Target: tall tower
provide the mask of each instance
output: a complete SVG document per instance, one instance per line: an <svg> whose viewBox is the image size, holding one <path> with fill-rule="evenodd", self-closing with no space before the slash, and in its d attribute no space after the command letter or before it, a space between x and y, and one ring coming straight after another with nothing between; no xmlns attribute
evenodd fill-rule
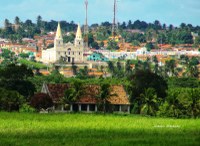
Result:
<svg viewBox="0 0 200 146"><path fill-rule="evenodd" d="M117 34L117 27L116 18L117 6L117 2L118 1L114 0L114 14L112 28L112 34L113 38L115 38Z"/></svg>
<svg viewBox="0 0 200 146"><path fill-rule="evenodd" d="M88 0L85 0L85 19L84 32L84 37L85 47L88 48L88 30L89 32L88 27Z"/></svg>
<svg viewBox="0 0 200 146"><path fill-rule="evenodd" d="M79 48L83 46L83 41L81 29L80 24L78 24L77 32L76 33L76 37L74 43L75 41L75 47L79 47Z"/></svg>
<svg viewBox="0 0 200 146"><path fill-rule="evenodd" d="M54 48L56 49L64 47L63 46L63 39L60 25L60 22L58 22L58 28L57 26L56 36L54 40Z"/></svg>

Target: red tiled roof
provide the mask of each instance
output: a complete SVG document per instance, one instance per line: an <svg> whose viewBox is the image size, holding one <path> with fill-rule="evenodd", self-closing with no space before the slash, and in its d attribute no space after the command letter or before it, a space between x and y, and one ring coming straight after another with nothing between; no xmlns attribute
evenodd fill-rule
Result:
<svg viewBox="0 0 200 146"><path fill-rule="evenodd" d="M56 102L60 101L61 98L64 97L64 93L68 88L69 90L69 84L47 84L48 89L50 93L50 95L54 102Z"/></svg>

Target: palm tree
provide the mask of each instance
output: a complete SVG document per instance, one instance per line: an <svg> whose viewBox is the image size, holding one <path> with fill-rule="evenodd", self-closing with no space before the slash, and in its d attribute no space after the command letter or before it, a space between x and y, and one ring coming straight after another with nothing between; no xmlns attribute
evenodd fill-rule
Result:
<svg viewBox="0 0 200 146"><path fill-rule="evenodd" d="M65 91L65 95L63 100L64 102L69 103L73 102L80 98L84 91L83 90L83 83L80 81L75 81L70 88Z"/></svg>
<svg viewBox="0 0 200 146"><path fill-rule="evenodd" d="M145 89L144 93L140 94L140 98L142 98L142 104L141 108L140 113L144 113L144 111L147 115L151 115L152 116L156 114L156 111L158 107L158 100L155 90L156 89L150 88L146 89Z"/></svg>
<svg viewBox="0 0 200 146"><path fill-rule="evenodd" d="M153 71L154 69L154 73L158 74L158 69L159 65L158 64L158 60L156 56L153 56L154 67Z"/></svg>
<svg viewBox="0 0 200 146"><path fill-rule="evenodd" d="M108 61L108 67L109 71L113 74L115 69L114 65L112 61Z"/></svg>
<svg viewBox="0 0 200 146"><path fill-rule="evenodd" d="M15 24L18 25L20 24L20 20L18 16L16 16L15 19Z"/></svg>
<svg viewBox="0 0 200 146"><path fill-rule="evenodd" d="M166 72L167 72L169 76L175 76L175 71L176 65L175 60L171 59L172 60L166 61L165 68L166 68Z"/></svg>
<svg viewBox="0 0 200 146"><path fill-rule="evenodd" d="M130 75L132 71L131 67L131 63L130 60L127 60L126 62L125 69L125 73L128 75Z"/></svg>
<svg viewBox="0 0 200 146"><path fill-rule="evenodd" d="M100 89L100 93L97 97L98 99L99 97L102 105L103 105L103 110L105 115L106 109L106 104L108 103L107 100L110 96L112 96L114 95L111 95L111 91L110 84L106 83L102 83L100 86L101 90Z"/></svg>
<svg viewBox="0 0 200 146"><path fill-rule="evenodd" d="M192 100L191 107L192 116L195 118L200 114L200 90L198 89L191 89L191 91L189 93L191 100Z"/></svg>
<svg viewBox="0 0 200 146"><path fill-rule="evenodd" d="M74 75L77 75L77 68L78 68L73 62L71 67Z"/></svg>
<svg viewBox="0 0 200 146"><path fill-rule="evenodd" d="M169 105L169 106L172 110L173 111L173 115L174 117L178 117L178 107L179 105L178 96L180 93L179 89L178 91L173 89L171 90L169 90L168 93L167 101Z"/></svg>
<svg viewBox="0 0 200 146"><path fill-rule="evenodd" d="M4 27L7 28L10 26L10 23L8 19L5 19L4 23Z"/></svg>

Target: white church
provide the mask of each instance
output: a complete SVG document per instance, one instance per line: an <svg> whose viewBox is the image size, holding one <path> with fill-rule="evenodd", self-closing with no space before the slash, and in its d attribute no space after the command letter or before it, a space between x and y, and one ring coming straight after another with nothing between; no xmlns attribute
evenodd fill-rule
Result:
<svg viewBox="0 0 200 146"><path fill-rule="evenodd" d="M82 37L82 33L81 30L80 25L78 25L75 41L74 39L74 44L70 43L72 42L69 42L66 44L63 43L63 39L61 30L60 23L58 23L58 25L56 35L54 41L54 47L49 49L45 50L42 51L42 62L45 63L54 63L60 60L60 58L65 58L68 63L83 63L84 61L83 52L84 54L84 42Z"/></svg>

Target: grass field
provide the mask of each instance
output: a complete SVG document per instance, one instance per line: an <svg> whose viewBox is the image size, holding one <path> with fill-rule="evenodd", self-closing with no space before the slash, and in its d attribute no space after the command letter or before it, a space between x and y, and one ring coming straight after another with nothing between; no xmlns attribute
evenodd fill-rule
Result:
<svg viewBox="0 0 200 146"><path fill-rule="evenodd" d="M173 146L173 145L177 146L181 145L190 146L200 145L200 119L196 120L192 119L172 119L154 118L137 116L129 115L128 116L122 115L106 115L84 114L32 114L10 113L0 113L0 146L8 145L13 146L13 145L20 146L22 145L27 146L59 146L63 145L72 146L105 146L119 145L123 146L142 145L157 145L161 146L168 145Z"/></svg>

